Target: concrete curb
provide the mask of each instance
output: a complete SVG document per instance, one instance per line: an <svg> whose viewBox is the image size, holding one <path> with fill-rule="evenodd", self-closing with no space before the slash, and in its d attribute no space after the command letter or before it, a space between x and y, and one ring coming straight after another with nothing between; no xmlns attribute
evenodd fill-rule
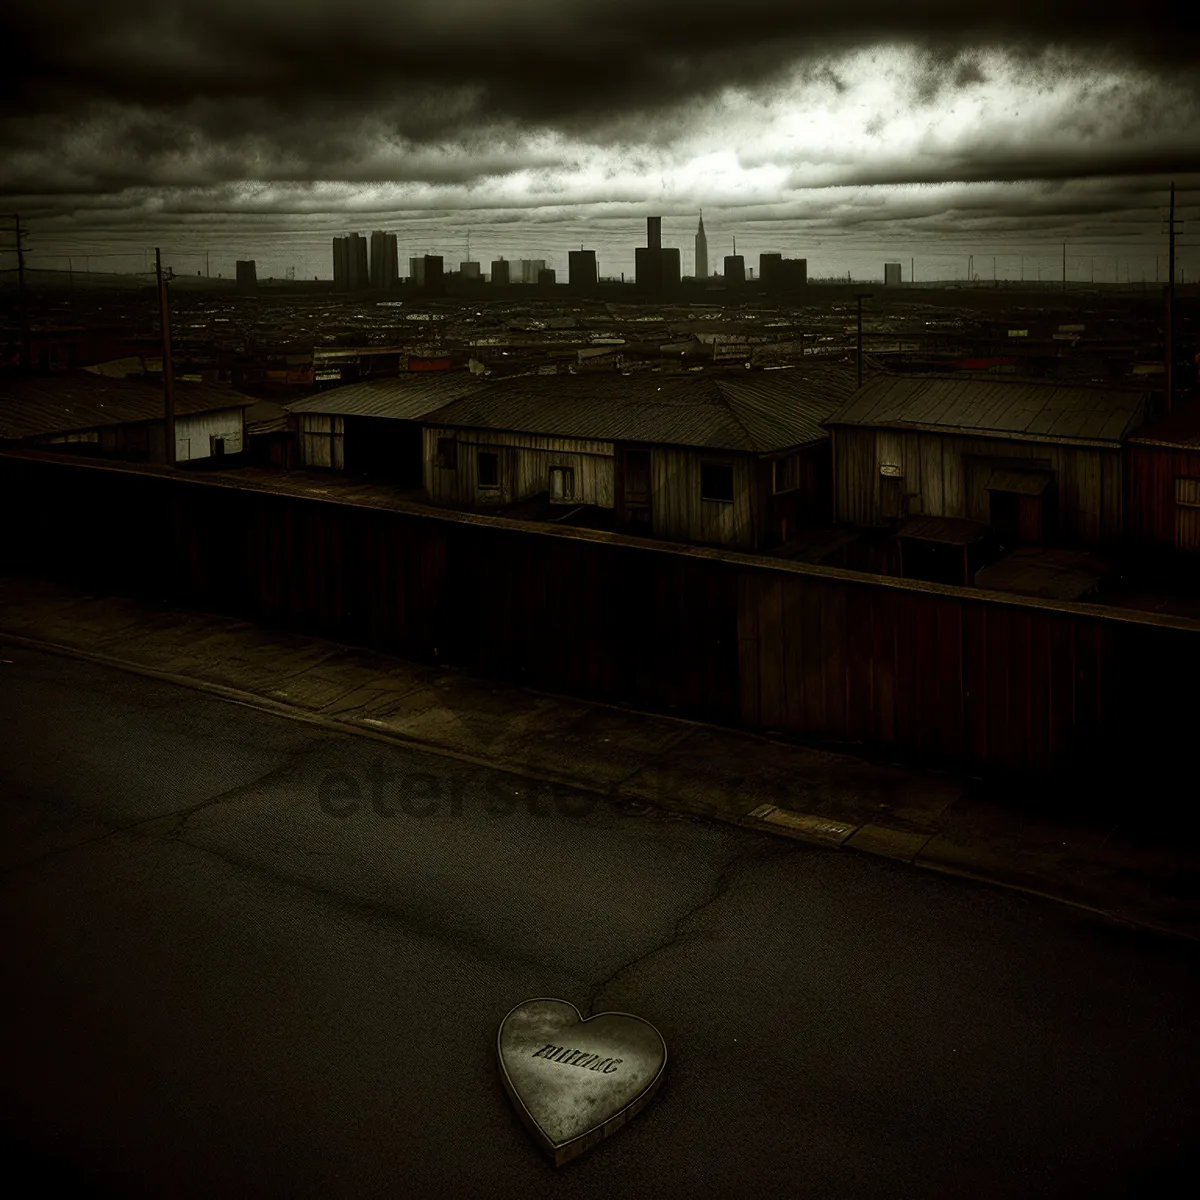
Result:
<svg viewBox="0 0 1200 1200"><path fill-rule="evenodd" d="M937 836L935 832L914 831L873 824L857 825L816 814L806 814L763 803L744 813L722 812L690 805L676 796L670 804L620 793L622 782L603 787L584 779L531 770L527 765L472 755L451 746L375 727L362 721L341 720L237 688L163 670L107 654L0 630L0 639L20 647L95 664L209 694L281 718L299 721L336 733L352 735L437 756L541 784L564 787L602 797L615 807L649 806L685 817L721 822L826 849L846 849L941 874L1058 903L1120 925L1191 941L1200 941L1200 934L1181 928L1161 925L1115 910L1097 907L1052 891L1040 890L987 870L974 871L957 863L942 862L923 854L924 847Z"/></svg>

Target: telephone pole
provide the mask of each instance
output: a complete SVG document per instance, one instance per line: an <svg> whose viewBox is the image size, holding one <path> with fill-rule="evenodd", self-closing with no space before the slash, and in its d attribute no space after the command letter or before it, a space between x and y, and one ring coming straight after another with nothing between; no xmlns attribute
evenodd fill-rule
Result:
<svg viewBox="0 0 1200 1200"><path fill-rule="evenodd" d="M1168 281L1165 291L1165 335L1164 339L1165 361L1165 389L1166 411L1171 412L1173 404L1173 307L1175 276L1175 250L1176 222L1174 214L1175 208L1175 185L1173 181L1170 186L1170 194L1168 224Z"/></svg>
<svg viewBox="0 0 1200 1200"><path fill-rule="evenodd" d="M25 252L24 235L19 214L14 214L8 219L12 220L15 239L14 248L17 255L19 295L20 329L20 366L27 370L31 364L31 338L28 317L27 295L24 256Z"/></svg>
<svg viewBox="0 0 1200 1200"><path fill-rule="evenodd" d="M862 349L862 300L872 298L872 293L855 293L857 304L857 385L860 389L862 385L862 360L863 356Z"/></svg>
<svg viewBox="0 0 1200 1200"><path fill-rule="evenodd" d="M159 295L162 348L162 371L164 398L164 423L165 427L164 460L167 466L175 466L175 414L174 410L169 309L167 283L171 273L169 269L165 279L162 268L160 248L155 248L155 254L157 283Z"/></svg>

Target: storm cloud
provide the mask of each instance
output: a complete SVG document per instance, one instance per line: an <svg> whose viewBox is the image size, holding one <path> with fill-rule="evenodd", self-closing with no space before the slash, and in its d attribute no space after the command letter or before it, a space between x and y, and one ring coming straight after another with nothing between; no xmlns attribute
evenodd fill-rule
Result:
<svg viewBox="0 0 1200 1200"><path fill-rule="evenodd" d="M177 211L272 211L282 216L343 211L492 210L501 213L621 204L803 212L805 191L834 188L1020 182L1200 173L1200 41L1181 4L1159 0L1109 11L1094 4L1008 2L999 13L941 0L496 0L168 0L11 0L0 17L0 189L34 213L84 226L95 215L145 217Z"/></svg>

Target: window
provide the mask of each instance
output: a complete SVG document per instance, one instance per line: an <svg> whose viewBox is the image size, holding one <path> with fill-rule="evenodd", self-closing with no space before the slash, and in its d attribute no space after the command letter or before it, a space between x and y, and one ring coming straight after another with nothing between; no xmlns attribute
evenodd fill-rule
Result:
<svg viewBox="0 0 1200 1200"><path fill-rule="evenodd" d="M439 437L437 441L437 466L447 470L455 470L457 465L456 440L451 437Z"/></svg>
<svg viewBox="0 0 1200 1200"><path fill-rule="evenodd" d="M701 500L732 503L734 498L733 469L732 465L706 463L701 465Z"/></svg>
<svg viewBox="0 0 1200 1200"><path fill-rule="evenodd" d="M800 486L800 455L793 454L773 461L773 492L777 494L795 490Z"/></svg>
<svg viewBox="0 0 1200 1200"><path fill-rule="evenodd" d="M550 501L560 501L573 499L575 494L574 483L574 468L554 466L550 468L549 479Z"/></svg>
<svg viewBox="0 0 1200 1200"><path fill-rule="evenodd" d="M498 454L494 452L481 452L478 456L478 485L482 488L499 488L499 461Z"/></svg>

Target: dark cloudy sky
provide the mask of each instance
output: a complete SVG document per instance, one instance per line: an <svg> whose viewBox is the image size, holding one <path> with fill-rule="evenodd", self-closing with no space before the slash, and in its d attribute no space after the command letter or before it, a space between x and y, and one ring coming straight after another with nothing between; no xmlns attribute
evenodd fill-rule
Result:
<svg viewBox="0 0 1200 1200"><path fill-rule="evenodd" d="M261 273L330 274L328 237L345 229L396 229L404 253L441 252L457 263L471 229L473 258L544 256L565 267L565 249L582 242L599 248L604 273L630 270L646 213L663 214L665 240L690 250L695 211L703 207L713 255L777 249L810 257L810 274L834 273L885 257L955 258L961 276L968 251L1007 265L1022 252L1053 261L1067 238L1075 272L1090 254L1152 262L1162 236L1166 183L1175 178L1186 210L1200 198L1200 45L1185 3L1150 0L1107 12L1104 1L1010 0L999 6L933 0L181 0L8 0L0 17L0 194L27 219L36 260L135 251L127 266L157 243L187 269L205 249L228 271L235 256L258 257Z"/></svg>

